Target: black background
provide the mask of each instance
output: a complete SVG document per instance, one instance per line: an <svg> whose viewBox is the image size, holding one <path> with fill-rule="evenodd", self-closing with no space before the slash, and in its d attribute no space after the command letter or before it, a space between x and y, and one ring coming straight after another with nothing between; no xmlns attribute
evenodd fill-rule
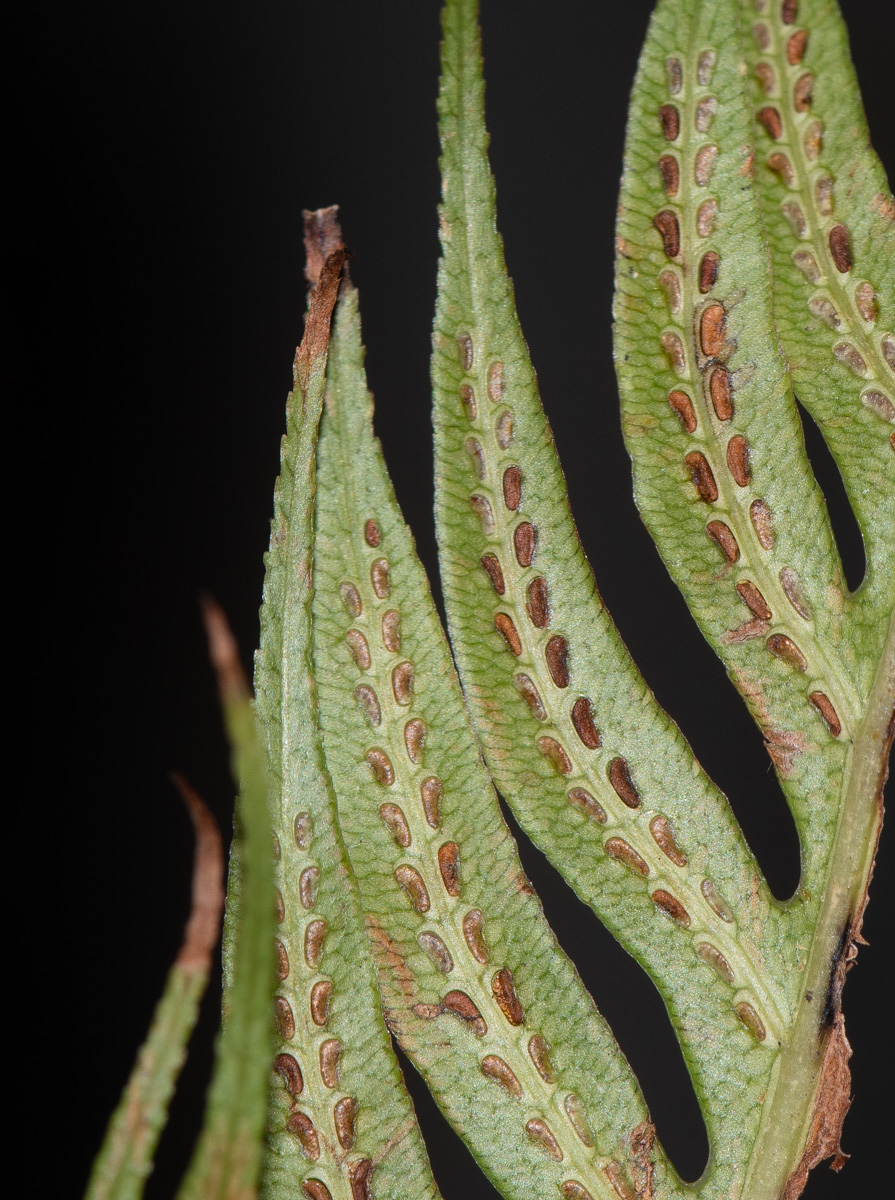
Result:
<svg viewBox="0 0 895 1200"><path fill-rule="evenodd" d="M428 361L436 257L437 149L434 112L438 37L437 0L313 4L289 1L97 5L53 22L28 90L15 93L11 111L24 122L34 167L19 178L27 208L10 246L23 281L27 395L39 414L41 448L27 464L49 514L35 526L26 591L49 602L35 710L41 716L36 775L51 797L53 831L67 868L40 903L54 927L53 1025L64 1044L67 1190L80 1188L177 948L187 905L192 847L189 827L166 772L183 770L228 827L232 785L195 602L201 588L212 591L229 612L248 665L257 637L257 614L284 403L304 310L300 209L339 202L361 296L377 427L423 559L434 575ZM791 893L799 871L796 839L758 734L667 577L630 499L630 470L619 429L610 340L613 225L627 98L651 0L615 4L489 0L484 15L488 108L503 235L520 311L568 479L579 528L604 596L644 674L731 800L777 894ZM672 1160L692 1179L705 1163L706 1143L696 1102L653 986L529 845L521 852L550 916L634 1065ZM838 1178L821 1167L805 1192L813 1200L873 1195L886 1135L889 1004L883 981L894 889L885 846L865 929L870 942L844 993L856 1092L843 1143L855 1158ZM895 19L889 0L844 4L875 145L895 172L891 80ZM148 1195L171 1196L199 1121L218 1003L213 985ZM446 1200L476 1200L495 1195L424 1096L417 1101ZM861 577L861 547L837 497L836 475L822 474L851 578Z"/></svg>

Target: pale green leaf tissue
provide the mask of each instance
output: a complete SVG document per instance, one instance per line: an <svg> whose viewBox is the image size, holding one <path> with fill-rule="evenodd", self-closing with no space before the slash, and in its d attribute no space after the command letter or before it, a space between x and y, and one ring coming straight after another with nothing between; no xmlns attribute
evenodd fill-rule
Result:
<svg viewBox="0 0 895 1200"><path fill-rule="evenodd" d="M729 1200L796 1200L818 1161L842 1165L838 1141L849 1098L848 1048L840 1002L844 974L856 951L877 840L895 689L895 202L868 140L843 24L834 0L659 0L632 89L616 235L615 358L636 502L665 564L760 730L802 842L802 878L791 901L774 899L730 808L638 671L606 610L579 542L506 271L488 160L477 2L449 0L444 9L439 115L442 150L441 250L432 360L439 560L451 643L447 640L373 431L358 308L334 208L305 215L311 302L289 402L265 581L253 710L221 679L242 793L228 913L224 1031L205 1125L182 1196L324 1200L399 1200L440 1195L389 1038L390 1032L496 1188L510 1200L651 1200L688 1195ZM710 1164L697 1184L682 1182L662 1149L635 1076L547 923L502 816L497 788L526 833L653 980L665 1003L709 1132ZM148 1139L139 1144L114 1121L88 1196L139 1197L203 980L198 977L177 1018L150 1032L161 1053ZM817 423L837 462L866 545L866 580L848 590L823 498L806 454L797 399ZM145 1085L145 1050L123 1104Z"/></svg>

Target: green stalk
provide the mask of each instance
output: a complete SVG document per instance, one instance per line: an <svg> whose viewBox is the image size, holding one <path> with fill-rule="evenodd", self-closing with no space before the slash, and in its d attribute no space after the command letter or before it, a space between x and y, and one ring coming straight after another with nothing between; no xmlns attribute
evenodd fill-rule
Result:
<svg viewBox="0 0 895 1200"><path fill-rule="evenodd" d="M845 974L856 957L883 816L882 791L888 773L887 756L895 730L895 620L893 616L863 722L856 737L848 775L844 781L842 809L829 864L826 886L794 1024L781 1059L775 1086L762 1111L762 1121L742 1193L751 1200L790 1200L800 1194L810 1168L829 1156L834 1156L833 1168L839 1169L847 1158L838 1146L842 1123L850 1102L850 1078L847 1064L852 1052L845 1034L840 1000Z"/></svg>

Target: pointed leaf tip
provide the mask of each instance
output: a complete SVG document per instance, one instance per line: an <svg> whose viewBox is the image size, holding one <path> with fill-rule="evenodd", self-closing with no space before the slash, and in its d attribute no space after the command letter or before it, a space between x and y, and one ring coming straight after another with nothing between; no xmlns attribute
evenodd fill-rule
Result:
<svg viewBox="0 0 895 1200"><path fill-rule="evenodd" d="M326 354L329 343L332 314L338 296L344 265L350 254L342 241L341 229L336 216L337 206L304 213L306 262L305 275L312 288L302 341L296 352L294 367L296 384L303 394L307 389L314 363Z"/></svg>
<svg viewBox="0 0 895 1200"><path fill-rule="evenodd" d="M213 815L203 800L182 775L174 771L170 777L183 798L192 821L196 840L192 884L192 904L181 947L176 960L178 966L185 970L206 972L210 970L213 951L218 939L224 902L223 874L224 859L221 835Z"/></svg>
<svg viewBox="0 0 895 1200"><path fill-rule="evenodd" d="M222 878L224 859L220 833L210 810L182 776L172 775L192 818L196 839L192 887L192 904L180 951L170 971L147 1034L92 1169L84 1200L138 1200L142 1196L178 1077L186 1057L186 1045L194 1027L220 928L224 897Z"/></svg>
<svg viewBox="0 0 895 1200"><path fill-rule="evenodd" d="M208 640L209 656L216 674L221 700L225 707L230 703L250 698L250 692L247 679L239 660L238 647L225 613L219 604L210 595L203 595L200 599L202 618ZM187 799L179 780L175 777L175 782Z"/></svg>

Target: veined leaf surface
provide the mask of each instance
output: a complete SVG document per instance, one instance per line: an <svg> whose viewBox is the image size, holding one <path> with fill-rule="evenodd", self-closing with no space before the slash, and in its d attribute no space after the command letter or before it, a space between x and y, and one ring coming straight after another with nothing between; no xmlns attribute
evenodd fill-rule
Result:
<svg viewBox="0 0 895 1200"><path fill-rule="evenodd" d="M439 1196L379 1007L373 965L366 944L355 885L336 823L335 802L317 731L317 699L311 672L311 593L317 432L324 391L330 321L345 255L333 209L306 215L307 276L315 283L304 338L296 356L294 390L289 400L265 582L261 645L256 660L256 705L270 761L277 912L275 1026L269 1141L262 1194L276 1199L296 1196L299 1184L305 1200L357 1200Z"/></svg>
<svg viewBox="0 0 895 1200"><path fill-rule="evenodd" d="M759 203L752 181L755 158L742 83L737 4L660 4L652 22L632 99L618 227L616 353L626 438L634 462L635 496L658 548L702 628L760 725L798 828L802 847L801 887L785 913L786 949L802 997L781 1040L780 1069L765 1101L762 1128L744 1184L745 1194L787 1186L797 1196L811 1164L836 1151L848 1081L847 1050L837 998L827 1024L811 1009L847 945L858 936L878 827L879 749L892 689L891 645L879 666L878 651L890 629L890 611L879 613L879 636L862 662L854 650L861 639L845 589L822 496L807 461L787 368L776 341L771 278ZM825 1139L809 1146L797 1166L787 1132L811 1106L811 1096L827 1127ZM791 170L778 151L772 166L789 179ZM785 22L794 23L795 5L778 7ZM839 445L849 443L850 433L840 421Z"/></svg>
<svg viewBox="0 0 895 1200"><path fill-rule="evenodd" d="M895 199L869 138L842 18L835 0L801 0L797 3L770 3L760 11L741 0L747 30L744 41L757 120L755 165L774 270L774 316L799 398L817 422L837 462L865 542L868 571L858 592L844 597L844 640L864 692L871 686L870 665L880 652L895 598L895 286Z"/></svg>
<svg viewBox="0 0 895 1200"><path fill-rule="evenodd" d="M667 1163L653 1163L652 1128L631 1071L571 965L556 943L519 861L478 749L427 581L393 493L372 427L372 403L365 382L356 291L341 297L328 367L327 399L319 446L315 618L315 658L326 752L338 796L339 821L358 880L390 1027L425 1078L439 1104L503 1194L511 1197L578 1196L574 1184L602 1200L646 1177L668 1178Z"/></svg>
<svg viewBox="0 0 895 1200"><path fill-rule="evenodd" d="M171 970L148 1033L117 1109L112 1115L103 1144L94 1163L84 1200L137 1200L143 1193L159 1137L165 1124L175 1084L186 1056L186 1045L197 1019L200 1001L207 983L213 950L218 940L224 899L223 878L224 857L219 830L207 807L184 781L177 780L193 822L196 838L192 907L181 950Z"/></svg>
<svg viewBox="0 0 895 1200"><path fill-rule="evenodd" d="M877 778L858 789L844 771L860 738L879 738L888 666L876 674L870 701L842 631L844 587L825 509L804 455L799 420L773 325L770 270L751 173L751 119L746 96L737 5L670 1L655 11L635 86L619 224L618 360L640 509L693 612L759 720L804 840L803 890L787 910L771 901L727 808L639 677L600 602L566 507L562 479L515 314L494 221L472 4L448 5L441 111L444 179L443 248L433 368L436 396L437 518L446 600L455 654L492 771L523 826L652 976L664 997L702 1104L714 1152L704 1194L748 1195L755 1168L786 1183L799 1135L790 1136L793 1111L807 1112L818 1069L804 1066L810 1038L841 1059L842 1043L794 1014L833 960L836 937L860 909L874 841ZM849 900L824 890L847 845L864 847ZM770 1123L787 1146L744 1152ZM801 1107L775 1109L781 1075L800 1096ZM840 787L853 796L848 833L838 839Z"/></svg>
<svg viewBox="0 0 895 1200"><path fill-rule="evenodd" d="M268 785L267 765L255 721L248 684L240 666L236 644L222 611L211 601L206 601L204 614L212 662L216 671L238 795L224 943L225 968L229 977L224 1000L224 1024L217 1041L214 1069L207 1095L203 1127L178 1195L179 1200L255 1200L262 1164L267 1085L265 1065L270 1039L267 1015L272 981L272 878L267 829ZM240 864L235 887L233 862Z"/></svg>
<svg viewBox="0 0 895 1200"><path fill-rule="evenodd" d="M736 1185L735 1143L757 1118L756 1098L767 1085L792 1004L780 959L779 916L723 798L701 771L678 730L660 709L627 654L598 595L575 534L554 449L515 312L495 227L493 186L487 168L474 4L449 5L441 103L444 177L443 248L433 370L436 403L437 521L447 607L455 653L494 777L528 833L629 950L647 967L665 1000L700 1098L715 1153L710 1187L725 1195Z"/></svg>

